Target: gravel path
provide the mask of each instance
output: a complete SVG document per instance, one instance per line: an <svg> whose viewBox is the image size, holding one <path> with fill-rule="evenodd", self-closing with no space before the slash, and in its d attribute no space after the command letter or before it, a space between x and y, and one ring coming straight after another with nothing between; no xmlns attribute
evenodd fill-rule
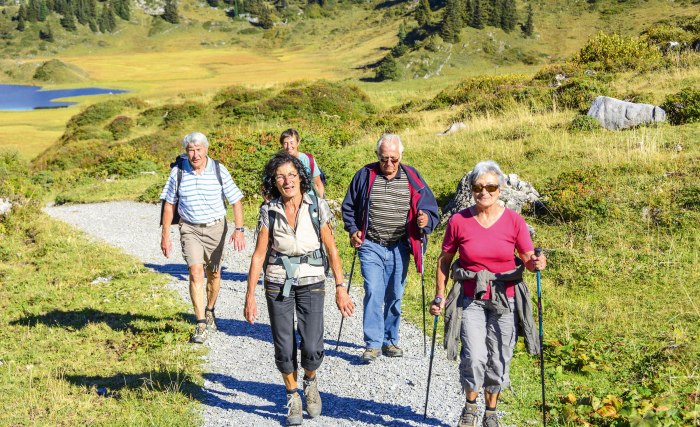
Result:
<svg viewBox="0 0 700 427"><path fill-rule="evenodd" d="M304 426L408 426L429 425L456 426L463 402L455 363L447 361L440 345L436 345L427 420L423 417L429 358L423 356L423 338L420 329L403 321L401 327L401 346L406 354L400 359L381 357L369 365L362 365L359 358L363 348L361 286L353 286L351 292L357 308L355 315L344 322L340 348L335 350L340 318L330 283L325 308L325 341L326 357L318 371L319 387L323 402L323 414L313 420L305 415ZM262 287L258 286L257 295L260 318L256 324L250 325L242 318L248 266L253 247L251 230L246 233L246 252L241 255L228 246L223 266L221 291L216 309L219 329L206 343L209 352L204 361L203 417L205 426L277 426L286 424L286 399L281 377L274 364L274 351ZM129 202L108 203L51 207L44 209L48 214L81 229L89 235L117 247L139 259L148 267L172 277L174 287L189 304L190 300L187 290L187 269L181 256L178 232L173 230L174 254L169 260L163 257L160 250L159 206Z"/></svg>

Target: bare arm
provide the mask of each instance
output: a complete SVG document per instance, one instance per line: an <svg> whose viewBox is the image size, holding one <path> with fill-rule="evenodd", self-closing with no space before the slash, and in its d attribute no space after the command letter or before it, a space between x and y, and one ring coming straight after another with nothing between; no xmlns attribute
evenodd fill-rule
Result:
<svg viewBox="0 0 700 427"><path fill-rule="evenodd" d="M245 249L245 243L244 232L235 229L230 238L229 243L234 242L234 247L237 251L241 251ZM236 228L243 228L243 210L242 203L240 200L235 203L232 206L234 217L234 223Z"/></svg>
<svg viewBox="0 0 700 427"><path fill-rule="evenodd" d="M313 186L316 193L319 198L325 198L325 187L321 179L320 175L313 178Z"/></svg>
<svg viewBox="0 0 700 427"><path fill-rule="evenodd" d="M430 309L430 313L434 315L440 315L445 303L444 296L448 278L449 278L449 271L453 258L454 260L455 253L446 252L442 251L438 258L438 267L436 273L436 292L435 296L443 299L440 305L431 304Z"/></svg>
<svg viewBox="0 0 700 427"><path fill-rule="evenodd" d="M255 297L255 288L258 282L267 253L269 241L269 232L267 227L262 227L258 235L254 252L252 256L248 274L247 287L244 310L244 316L247 321L253 324L258 316L257 304Z"/></svg>
<svg viewBox="0 0 700 427"><path fill-rule="evenodd" d="M329 258L330 266L334 276L336 285L344 284L344 279L340 257L336 246L332 229L330 223L326 223L321 229L321 238ZM354 304L349 296L347 287L343 286L336 286L336 303L343 317L352 316L354 312Z"/></svg>
<svg viewBox="0 0 700 427"><path fill-rule="evenodd" d="M169 257L172 251L172 242L170 236L170 226L173 219L174 213L174 205L166 201L164 205L162 223L161 243L161 247L162 251L166 258L170 258Z"/></svg>
<svg viewBox="0 0 700 427"><path fill-rule="evenodd" d="M528 270L532 272L544 270L546 267L546 257L543 252L539 256L535 256L535 251L530 251L519 255Z"/></svg>

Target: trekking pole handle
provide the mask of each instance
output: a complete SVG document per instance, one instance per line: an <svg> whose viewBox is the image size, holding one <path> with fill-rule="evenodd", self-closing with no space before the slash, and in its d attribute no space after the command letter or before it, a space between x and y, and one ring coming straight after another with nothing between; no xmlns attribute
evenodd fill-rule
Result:
<svg viewBox="0 0 700 427"><path fill-rule="evenodd" d="M536 247L534 250L534 252L535 256L539 257L542 254L543 250L541 247ZM537 271L539 271L538 269Z"/></svg>
<svg viewBox="0 0 700 427"><path fill-rule="evenodd" d="M443 298L438 296L433 300L431 304L433 305L437 305L439 306L443 300Z"/></svg>

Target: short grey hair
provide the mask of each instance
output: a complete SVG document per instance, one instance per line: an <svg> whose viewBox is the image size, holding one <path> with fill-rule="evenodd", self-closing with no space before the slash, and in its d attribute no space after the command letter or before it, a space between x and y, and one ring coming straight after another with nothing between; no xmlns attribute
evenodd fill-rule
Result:
<svg viewBox="0 0 700 427"><path fill-rule="evenodd" d="M375 152L378 158L380 157L380 150L383 143L388 142L393 142L398 144L399 152L401 157L402 156L404 149L400 136L396 134L383 134L379 139L376 145Z"/></svg>
<svg viewBox="0 0 700 427"><path fill-rule="evenodd" d="M182 141L183 150L187 150L188 145L200 145L207 149L208 149L209 145L208 139L203 133L199 132L191 132L184 137Z"/></svg>
<svg viewBox="0 0 700 427"><path fill-rule="evenodd" d="M475 181L482 176L488 174L492 174L497 176L500 186L504 187L506 183L506 179L505 175L502 171L499 166L495 161L491 160L486 160L478 163L473 169L470 174L469 179L469 184L470 186L474 185Z"/></svg>

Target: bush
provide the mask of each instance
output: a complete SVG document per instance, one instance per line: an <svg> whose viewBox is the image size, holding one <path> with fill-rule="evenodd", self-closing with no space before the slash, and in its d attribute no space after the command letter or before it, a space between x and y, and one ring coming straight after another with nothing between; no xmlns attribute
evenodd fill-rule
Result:
<svg viewBox="0 0 700 427"><path fill-rule="evenodd" d="M187 102L179 105L172 104L153 108L146 110L140 113L137 122L140 126L149 126L162 124L166 128L178 125L187 120L201 117L207 112L206 107L201 104L193 102Z"/></svg>
<svg viewBox="0 0 700 427"><path fill-rule="evenodd" d="M569 129L573 131L593 131L602 127L596 118L586 115L577 115L572 121L569 126Z"/></svg>
<svg viewBox="0 0 700 427"><path fill-rule="evenodd" d="M375 75L375 80L380 81L391 80L396 81L401 78L401 71L393 55L389 54L382 60L376 70Z"/></svg>
<svg viewBox="0 0 700 427"><path fill-rule="evenodd" d="M117 116L111 123L107 125L106 129L111 132L114 140L118 140L127 137L131 129L134 125L134 120L127 116Z"/></svg>
<svg viewBox="0 0 700 427"><path fill-rule="evenodd" d="M644 40L637 37L627 37L615 34L609 35L601 32L590 39L573 59L575 63L599 70L618 72L632 70L650 70L660 65L662 55L657 48L648 45Z"/></svg>
<svg viewBox="0 0 700 427"><path fill-rule="evenodd" d="M155 183L148 187L137 199L138 202L149 203L158 203L160 199L160 195L163 189L164 183Z"/></svg>
<svg viewBox="0 0 700 427"><path fill-rule="evenodd" d="M257 90L249 89L245 87L236 85L228 87L218 92L213 99L213 103L217 104L224 103L230 103L233 105L240 103L244 103L261 100L270 95L268 90Z"/></svg>
<svg viewBox="0 0 700 427"><path fill-rule="evenodd" d="M555 97L560 107L574 109L580 111L587 111L595 98L599 96L607 96L609 93L607 86L595 80L588 78L571 78L555 90Z"/></svg>
<svg viewBox="0 0 700 427"><path fill-rule="evenodd" d="M688 87L675 94L669 95L661 106L666 112L669 123L677 125L696 122L700 122L700 90L690 87Z"/></svg>
<svg viewBox="0 0 700 427"><path fill-rule="evenodd" d="M125 103L122 101L116 101L112 100L91 105L80 113L72 117L67 124L67 128L71 128L73 129L89 125L97 125L103 123L117 114L125 107Z"/></svg>
<svg viewBox="0 0 700 427"><path fill-rule="evenodd" d="M542 192L546 199L545 204L552 219L566 221L577 221L581 219L605 215L608 211L608 202L605 196L608 192L606 183L602 182L599 171L592 169L584 170L580 169L562 173L554 179L548 182Z"/></svg>

